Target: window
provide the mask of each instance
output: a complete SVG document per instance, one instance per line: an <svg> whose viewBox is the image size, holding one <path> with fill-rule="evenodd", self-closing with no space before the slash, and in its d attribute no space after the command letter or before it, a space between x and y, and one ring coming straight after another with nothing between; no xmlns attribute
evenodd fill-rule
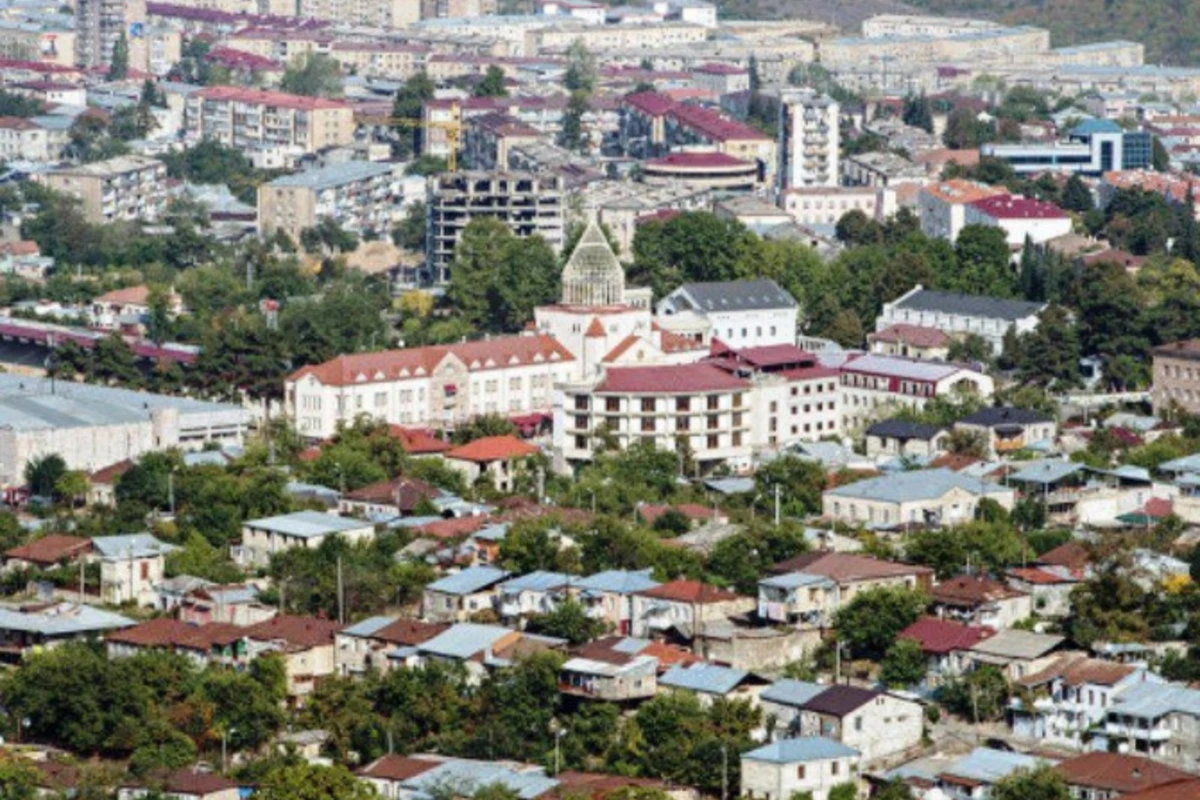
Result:
<svg viewBox="0 0 1200 800"><path fill-rule="evenodd" d="M150 566L148 561L142 561L140 564L140 576L143 581L149 580L149 566Z"/></svg>
<svg viewBox="0 0 1200 800"><path fill-rule="evenodd" d="M387 398L387 392L377 392L375 395L375 406L378 408L382 408L386 406Z"/></svg>
<svg viewBox="0 0 1200 800"><path fill-rule="evenodd" d="M857 716L859 717L855 717L854 723L854 727L855 731L860 732L863 730L863 720L862 716Z"/></svg>
<svg viewBox="0 0 1200 800"><path fill-rule="evenodd" d="M733 431L731 439L731 443L733 447L740 447L742 444L742 431Z"/></svg>
<svg viewBox="0 0 1200 800"><path fill-rule="evenodd" d="M655 398L643 398L641 401L641 409L642 413L653 413L655 410Z"/></svg>
<svg viewBox="0 0 1200 800"><path fill-rule="evenodd" d="M707 445L708 449L717 449L719 446L719 435L709 435L707 438Z"/></svg>
<svg viewBox="0 0 1200 800"><path fill-rule="evenodd" d="M676 412L688 412L690 409L690 397L676 397Z"/></svg>
<svg viewBox="0 0 1200 800"><path fill-rule="evenodd" d="M806 780L806 765L797 765L797 780Z"/></svg>
<svg viewBox="0 0 1200 800"><path fill-rule="evenodd" d="M680 431L687 431L689 428L689 417L684 416L677 418L676 423L676 429Z"/></svg>
<svg viewBox="0 0 1200 800"><path fill-rule="evenodd" d="M719 406L719 396L715 395L711 395L707 397L707 410L712 411L718 410Z"/></svg>
<svg viewBox="0 0 1200 800"><path fill-rule="evenodd" d="M769 410L771 414L777 413L778 409L778 405L777 401L771 401L769 405Z"/></svg>
<svg viewBox="0 0 1200 800"><path fill-rule="evenodd" d="M575 422L574 427L578 429L586 429L588 426L588 417L585 415L577 415L575 418Z"/></svg>
<svg viewBox="0 0 1200 800"><path fill-rule="evenodd" d="M834 760L831 764L831 776L838 776L840 773L840 762Z"/></svg>
<svg viewBox="0 0 1200 800"><path fill-rule="evenodd" d="M587 450L587 437L582 435L577 435L574 437L575 441L575 448L579 450Z"/></svg>
<svg viewBox="0 0 1200 800"><path fill-rule="evenodd" d="M610 397L605 400L605 410L610 413L615 413L620 411L620 398Z"/></svg>
<svg viewBox="0 0 1200 800"><path fill-rule="evenodd" d="M589 409L590 398L586 395L577 395L574 399L574 406L575 410L585 411Z"/></svg>
<svg viewBox="0 0 1200 800"><path fill-rule="evenodd" d="M655 432L655 421L651 418L642 418L640 430L643 432Z"/></svg>
<svg viewBox="0 0 1200 800"><path fill-rule="evenodd" d="M707 417L707 428L710 430L716 430L719 426L719 416L714 414Z"/></svg>

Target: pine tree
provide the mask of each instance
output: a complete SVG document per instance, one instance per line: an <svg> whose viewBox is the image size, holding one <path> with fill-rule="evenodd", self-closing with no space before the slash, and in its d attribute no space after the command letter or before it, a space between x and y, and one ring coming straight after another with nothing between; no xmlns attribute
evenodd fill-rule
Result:
<svg viewBox="0 0 1200 800"><path fill-rule="evenodd" d="M1030 237L1026 236L1020 260L1019 285L1019 291L1026 300L1033 301L1043 300L1045 296L1041 258Z"/></svg>
<svg viewBox="0 0 1200 800"><path fill-rule="evenodd" d="M1064 209L1078 213L1086 213L1094 209L1094 201L1091 193L1078 174L1073 174L1066 183L1062 194L1062 205Z"/></svg>
<svg viewBox="0 0 1200 800"><path fill-rule="evenodd" d="M123 32L113 46L108 73L107 80L114 81L123 80L127 77L129 69L129 51L128 42Z"/></svg>

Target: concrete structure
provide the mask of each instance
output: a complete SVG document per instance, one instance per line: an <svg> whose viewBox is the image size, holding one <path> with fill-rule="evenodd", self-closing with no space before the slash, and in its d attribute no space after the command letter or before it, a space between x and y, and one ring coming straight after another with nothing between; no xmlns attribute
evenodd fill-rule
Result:
<svg viewBox="0 0 1200 800"><path fill-rule="evenodd" d="M305 697L312 693L319 680L336 674L334 646L335 632L343 626L336 621L314 617L280 614L270 619L244 629L248 644L248 652L251 658L266 652L279 652L284 660L288 699L294 703L302 703Z"/></svg>
<svg viewBox="0 0 1200 800"><path fill-rule="evenodd" d="M733 349L749 348L771 345L795 345L799 307L795 299L771 279L746 280L684 284L658 301L656 312L662 324L671 324L671 329L684 334L707 329L712 338ZM688 326L684 323L694 317L697 325ZM676 317L679 321L668 323L670 317Z"/></svg>
<svg viewBox="0 0 1200 800"><path fill-rule="evenodd" d="M93 559L100 563L101 597L103 602L114 605L130 602L143 606L153 606L157 598L156 586L163 581L166 554L176 549L174 545L163 543L148 533L95 537L92 541Z"/></svg>
<svg viewBox="0 0 1200 800"><path fill-rule="evenodd" d="M1029 593L1018 591L995 579L978 575L962 575L941 582L931 590L932 608L939 617L996 630L1007 628L1033 615L1033 598Z"/></svg>
<svg viewBox="0 0 1200 800"><path fill-rule="evenodd" d="M1009 680L1015 682L1049 667L1057 657L1065 641L1064 637L1013 629L1006 629L971 646L966 652L977 666L989 665L999 668Z"/></svg>
<svg viewBox="0 0 1200 800"><path fill-rule="evenodd" d="M113 47L121 37L125 37L129 53L129 62L131 66L145 63L145 32L147 17L145 0L80 0L75 5L76 45L76 63L83 67L107 66L111 61Z"/></svg>
<svg viewBox="0 0 1200 800"><path fill-rule="evenodd" d="M79 199L86 219L94 224L139 220L149 222L155 222L165 210L167 201L166 168L164 162L153 158L129 155L83 165L59 169L43 174L40 179L50 188Z"/></svg>
<svg viewBox="0 0 1200 800"><path fill-rule="evenodd" d="M931 458L944 449L949 433L944 427L910 422L900 419L891 419L878 422L868 427L865 433L865 447L866 455L871 457L886 456L905 458Z"/></svg>
<svg viewBox="0 0 1200 800"><path fill-rule="evenodd" d="M755 605L755 599L697 581L680 579L634 593L631 599L631 634L636 637L664 636L671 632L688 639L706 623L723 619L752 610Z"/></svg>
<svg viewBox="0 0 1200 800"><path fill-rule="evenodd" d="M846 783L857 784L860 753L852 748L827 738L811 737L794 739L784 739L744 753L741 757L741 784L744 795L769 800L785 800L798 795L810 796L815 800L828 800L830 792L835 786Z"/></svg>
<svg viewBox="0 0 1200 800"><path fill-rule="evenodd" d="M449 626L442 624L432 624L398 617L374 616L335 632L335 654L337 674L344 676L359 676L370 670L385 672L403 664L403 659L392 657L393 651L414 648L444 632Z"/></svg>
<svg viewBox="0 0 1200 800"><path fill-rule="evenodd" d="M477 218L493 218L505 224L519 237L541 235L557 253L564 243L564 218L563 179L554 174L536 175L528 172L496 172L462 172L440 175L430 180L428 201L427 268L430 278L437 282L446 282L454 249L463 230L470 221Z"/></svg>
<svg viewBox="0 0 1200 800"><path fill-rule="evenodd" d="M924 526L952 525L974 519L978 502L985 497L994 500L1007 510L1011 510L1015 502L1015 490L959 474L947 469L935 469L887 474L826 490L822 498L823 517L852 525L863 524L888 528L912 524Z"/></svg>
<svg viewBox="0 0 1200 800"><path fill-rule="evenodd" d="M946 239L954 243L965 224L971 224L967 219L967 210L973 202L1003 194L1002 190L962 180L947 180L923 187L917 195L918 212L922 230L927 236Z"/></svg>
<svg viewBox="0 0 1200 800"><path fill-rule="evenodd" d="M653 185L683 185L702 190L717 190L741 192L752 190L760 184L760 168L756 162L743 160L718 152L683 151L671 153L642 163L643 181Z"/></svg>
<svg viewBox="0 0 1200 800"><path fill-rule="evenodd" d="M280 552L295 548L317 549L327 538L339 536L351 543L368 541L374 538L375 530L372 523L315 511L301 511L272 517L246 521L243 526L241 544L236 550L237 560L245 565L259 567L268 565L272 556Z"/></svg>
<svg viewBox="0 0 1200 800"><path fill-rule="evenodd" d="M332 219L343 229L361 236L365 234L384 236L389 235L395 218L401 210L397 202L397 180L390 164L360 161L326 165L318 169L280 177L258 187L258 222L260 231L265 237L280 229L289 235L294 242L299 242L302 230L316 226L323 219Z"/></svg>
<svg viewBox="0 0 1200 800"><path fill-rule="evenodd" d="M782 206L798 224L809 226L816 225L835 225L843 216L851 211L860 211L869 218L881 223L897 212L896 191L885 187L863 187L818 186L786 189L782 198Z"/></svg>
<svg viewBox="0 0 1200 800"><path fill-rule="evenodd" d="M1018 334L1032 332L1037 326L1039 313L1046 307L1045 303L995 298L929 290L919 284L892 302L884 304L875 326L878 332L899 323L937 329L951 335L976 335L986 340L996 354L1002 353L1004 336L1012 328Z"/></svg>
<svg viewBox="0 0 1200 800"><path fill-rule="evenodd" d="M493 609L494 601L498 593L498 585L510 575L507 571L492 566L474 566L446 576L427 585L424 591L421 619L427 622L467 622L475 614Z"/></svg>
<svg viewBox="0 0 1200 800"><path fill-rule="evenodd" d="M1113 741L1119 752L1144 755L1157 761L1194 773L1200 768L1200 690L1169 684L1144 683L1132 687L1119 695L1108 709L1103 729L1103 745Z"/></svg>
<svg viewBox="0 0 1200 800"><path fill-rule="evenodd" d="M62 146L52 132L32 120L19 117L0 117L0 157L7 161L25 160L38 162L55 161L61 156Z"/></svg>
<svg viewBox="0 0 1200 800"><path fill-rule="evenodd" d="M0 485L21 485L26 462L55 452L65 460L68 469L91 472L144 453L174 447L197 450L207 442L240 443L251 414L239 406L69 382L59 382L52 388L48 381L0 373Z"/></svg>
<svg viewBox="0 0 1200 800"><path fill-rule="evenodd" d="M994 407L980 410L956 422L953 427L979 433L985 443L985 457L992 458L1002 456L1027 448L1036 443L1054 443L1057 437L1057 424L1052 416L1032 410L1007 407Z"/></svg>
<svg viewBox="0 0 1200 800"><path fill-rule="evenodd" d="M923 727L922 706L914 700L888 693L846 685L833 685L802 703L795 734L800 737L826 737L858 751L865 765L920 746Z"/></svg>
<svg viewBox="0 0 1200 800"><path fill-rule="evenodd" d="M1161 417L1175 405L1192 414L1200 414L1200 340L1187 340L1164 345L1152 350L1153 360L1151 398L1155 415Z"/></svg>
<svg viewBox="0 0 1200 800"><path fill-rule="evenodd" d="M1070 216L1055 204L1038 200L1004 194L999 194L972 202L966 207L965 220L966 225L981 225L1000 228L1005 232L1006 240L1010 247L1015 249L1023 246L1027 240L1035 244L1043 244L1051 239L1071 233L1073 224Z"/></svg>
<svg viewBox="0 0 1200 800"><path fill-rule="evenodd" d="M550 411L554 384L569 380L574 374L573 355L556 340L546 335L504 337L480 341L340 356L330 361L300 369L285 380L285 405L302 436L316 439L332 436L339 423L348 423L363 415L398 425L450 427L483 414L524 414Z"/></svg>
<svg viewBox="0 0 1200 800"><path fill-rule="evenodd" d="M971 395L986 399L994 393L994 382L991 377L970 367L873 354L865 354L844 359L838 368L841 386L840 411L840 428L844 431L857 429L881 418L892 416L900 409L909 408L919 410L933 397Z"/></svg>
<svg viewBox="0 0 1200 800"><path fill-rule="evenodd" d="M840 136L839 104L827 95L810 90L786 91L781 97L780 110L783 147L780 156L781 189L819 186L836 187L840 180L839 150Z"/></svg>
<svg viewBox="0 0 1200 800"><path fill-rule="evenodd" d="M574 580L571 593L585 608L589 617L603 622L621 635L627 635L631 632L632 606L631 596L637 592L657 587L661 584L649 578L650 570L638 571L610 570Z"/></svg>
<svg viewBox="0 0 1200 800"><path fill-rule="evenodd" d="M278 92L229 86L211 86L189 94L186 99L185 134L192 142L209 137L235 149L277 148L300 155L332 147L348 145L353 142L355 129L352 107L343 101L294 95Z"/></svg>
<svg viewBox="0 0 1200 800"><path fill-rule="evenodd" d="M299 0L295 15L304 18L326 20L344 25L363 26L384 29L403 28L420 20L421 3L411 0Z"/></svg>
<svg viewBox="0 0 1200 800"><path fill-rule="evenodd" d="M481 171L506 170L510 167L510 149L538 142L544 138L544 134L536 128L508 114L494 112L469 117L466 121L463 139L462 160L469 168Z"/></svg>
<svg viewBox="0 0 1200 800"><path fill-rule="evenodd" d="M37 19L31 15L21 19L10 19L0 20L0 58L40 62L67 67L76 64L76 34L73 28L67 27L62 23L51 18Z"/></svg>
<svg viewBox="0 0 1200 800"><path fill-rule="evenodd" d="M1150 134L1142 131L1125 131L1113 121L1092 119L1081 123L1069 132L1068 140L1043 144L1010 144L988 143L980 147L981 156L991 157L1006 161L1020 175L1048 170L1075 173L1098 177L1107 172L1148 168L1151 163L1152 142Z"/></svg>

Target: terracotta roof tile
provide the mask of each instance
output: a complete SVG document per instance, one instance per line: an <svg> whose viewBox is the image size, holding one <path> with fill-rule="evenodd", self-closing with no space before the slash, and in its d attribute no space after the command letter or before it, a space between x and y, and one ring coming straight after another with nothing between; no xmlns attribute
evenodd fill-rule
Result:
<svg viewBox="0 0 1200 800"><path fill-rule="evenodd" d="M870 557L845 553L813 552L800 555L770 567L771 572L777 574L792 572L801 572L823 576L835 581L855 581L912 575L932 575L932 570L926 567L880 560Z"/></svg>
<svg viewBox="0 0 1200 800"><path fill-rule="evenodd" d="M402 513L412 512L422 499L431 499L440 495L442 491L422 480L400 477L390 480L380 481L360 488L348 493L345 499L356 502L383 505L396 505Z"/></svg>
<svg viewBox="0 0 1200 800"><path fill-rule="evenodd" d="M945 604L964 606L970 606L1023 596L1023 594L1001 582L985 576L973 575L962 575L942 582L932 588L931 595L934 601Z"/></svg>
<svg viewBox="0 0 1200 800"><path fill-rule="evenodd" d="M898 634L899 638L916 641L925 653L944 654L957 650L967 650L995 633L989 629L930 617L917 620Z"/></svg>
<svg viewBox="0 0 1200 800"><path fill-rule="evenodd" d="M437 437L428 430L417 428L407 428L396 425L389 425L389 434L400 440L402 446L406 453L413 455L419 455L441 453L450 449L452 445Z"/></svg>
<svg viewBox="0 0 1200 800"><path fill-rule="evenodd" d="M950 343L950 337L939 329L911 324L900 323L889 326L875 333L870 334L868 338L874 341L879 341L891 343L903 343L919 348L948 347Z"/></svg>
<svg viewBox="0 0 1200 800"><path fill-rule="evenodd" d="M594 393L627 393L660 394L718 391L730 391L747 388L748 383L711 364L698 363L692 364L645 367L610 368L595 389Z"/></svg>
<svg viewBox="0 0 1200 800"><path fill-rule="evenodd" d="M91 547L91 539L59 534L51 534L23 545L12 548L4 553L5 559L17 559L41 565L52 565L90 551Z"/></svg>
<svg viewBox="0 0 1200 800"><path fill-rule="evenodd" d="M1135 667L1110 661L1092 658L1078 653L1070 653L1059 656L1045 668L1040 671L1021 678L1017 682L1027 686L1036 686L1060 679L1070 688L1086 684L1112 686L1135 672Z"/></svg>
<svg viewBox="0 0 1200 800"><path fill-rule="evenodd" d="M1160 786L1194 778L1191 774L1151 759L1134 755L1104 752L1090 752L1059 763L1055 769L1065 777L1069 785L1095 789L1127 795ZM1196 785L1192 797L1200 797L1200 785Z"/></svg>
<svg viewBox="0 0 1200 800"><path fill-rule="evenodd" d="M450 627L448 624L436 624L406 619L398 619L393 622L375 631L369 638L376 639L394 644L405 646L414 646L429 640L442 633Z"/></svg>
<svg viewBox="0 0 1200 800"><path fill-rule="evenodd" d="M1200 795L1200 778L1188 780L1184 780L1159 786L1123 796L1122 800L1196 800Z"/></svg>
<svg viewBox="0 0 1200 800"><path fill-rule="evenodd" d="M1092 556L1086 544L1078 540L1071 540L1039 556L1037 562L1043 565L1066 567L1073 570L1085 568L1091 564Z"/></svg>
<svg viewBox="0 0 1200 800"><path fill-rule="evenodd" d="M360 776L392 781L403 781L413 778L438 766L442 762L438 760L393 754L389 754L382 757L358 772Z"/></svg>
<svg viewBox="0 0 1200 800"><path fill-rule="evenodd" d="M445 458L483 463L531 456L541 451L536 446L523 441L512 435L502 435L480 438L446 452Z"/></svg>
<svg viewBox="0 0 1200 800"><path fill-rule="evenodd" d="M687 603L715 603L741 599L740 595L730 591L698 581L688 580L675 580L650 589L636 593L642 596Z"/></svg>
<svg viewBox="0 0 1200 800"><path fill-rule="evenodd" d="M331 645L336 631L341 627L336 621L309 616L289 615L280 614L269 620L245 628L246 637L260 641L282 640L291 646L304 649L325 645Z"/></svg>

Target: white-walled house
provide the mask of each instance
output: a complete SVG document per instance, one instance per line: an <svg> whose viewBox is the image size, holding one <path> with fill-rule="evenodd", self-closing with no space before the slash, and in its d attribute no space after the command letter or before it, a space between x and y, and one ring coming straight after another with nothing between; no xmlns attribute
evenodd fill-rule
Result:
<svg viewBox="0 0 1200 800"><path fill-rule="evenodd" d="M339 536L352 543L368 541L374 538L375 530L373 523L316 511L301 511L287 514L247 521L243 524L241 545L236 550L237 560L245 565L266 566L273 554L295 548L317 549L327 538Z"/></svg>
<svg viewBox="0 0 1200 800"><path fill-rule="evenodd" d="M798 307L795 299L770 278L732 281L684 284L657 302L656 313L660 319L690 314L704 321L713 338L732 348L744 348L778 344L796 344Z"/></svg>
<svg viewBox="0 0 1200 800"><path fill-rule="evenodd" d="M840 427L844 435L880 419L893 416L901 409L921 410L933 397L973 396L986 400L994 394L995 384L992 377L971 367L953 363L942 363L873 353L842 357L838 369L840 373Z"/></svg>
<svg viewBox="0 0 1200 800"><path fill-rule="evenodd" d="M1011 327L1019 334L1033 331L1037 326L1039 313L1046 307L1046 303L928 290L918 283L914 288L890 303L885 303L875 325L876 332L901 323L936 329L952 335L976 334L986 340L997 354L1002 353L1004 336Z"/></svg>
<svg viewBox="0 0 1200 800"><path fill-rule="evenodd" d="M945 468L884 474L824 491L822 499L823 517L852 525L863 524L895 527L907 524L951 525L972 520L980 501L985 498L993 500L1006 510L1011 510L1015 502L1015 489L963 475Z"/></svg>
<svg viewBox="0 0 1200 800"><path fill-rule="evenodd" d="M828 800L830 791L835 787L848 782L858 786L859 753L852 748L830 739L819 737L804 737L776 741L746 753L741 756L741 787L743 796L756 800L787 800L801 793L810 792L814 800Z"/></svg>
<svg viewBox="0 0 1200 800"><path fill-rule="evenodd" d="M498 593L498 584L510 575L507 571L491 566L474 566L438 579L425 587L422 608L422 620L428 622L466 622L476 613L492 610Z"/></svg>
<svg viewBox="0 0 1200 800"><path fill-rule="evenodd" d="M157 599L156 587L164 578L165 556L177 547L160 541L148 533L96 537L92 539L92 558L99 561L101 570L101 598L106 603L114 605L132 602L142 605L154 605Z"/></svg>
<svg viewBox="0 0 1200 800"><path fill-rule="evenodd" d="M1045 201L1007 194L999 194L977 200L967 205L965 209L965 221L967 225L980 225L999 228L1004 231L1007 243L1014 248L1023 246L1027 238L1034 244L1042 244L1051 239L1070 233L1073 224L1070 216L1055 204Z"/></svg>

